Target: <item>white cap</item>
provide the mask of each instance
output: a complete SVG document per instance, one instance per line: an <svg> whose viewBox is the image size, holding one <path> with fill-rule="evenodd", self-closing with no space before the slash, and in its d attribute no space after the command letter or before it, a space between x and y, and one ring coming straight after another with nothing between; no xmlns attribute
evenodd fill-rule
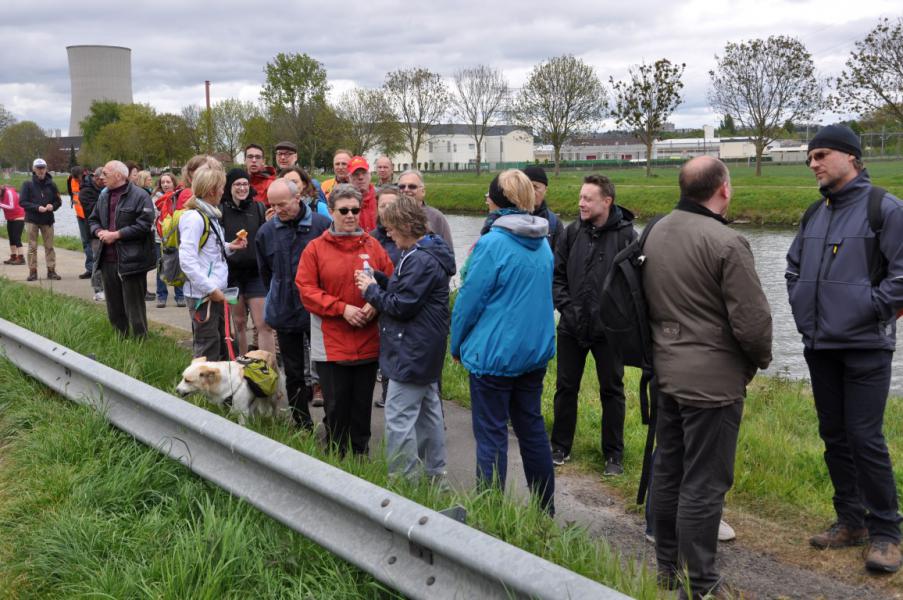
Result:
<svg viewBox="0 0 903 600"><path fill-rule="evenodd" d="M46 168L47 164L45 160L41 158L38 158L33 161L32 169L38 168Z"/></svg>

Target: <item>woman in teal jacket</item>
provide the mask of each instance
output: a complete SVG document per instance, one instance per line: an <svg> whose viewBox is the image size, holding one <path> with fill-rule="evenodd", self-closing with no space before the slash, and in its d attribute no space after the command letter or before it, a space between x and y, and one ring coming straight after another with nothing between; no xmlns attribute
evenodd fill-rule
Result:
<svg viewBox="0 0 903 600"><path fill-rule="evenodd" d="M546 510L554 514L554 478L550 447L541 412L541 395L547 362L554 356L554 320L551 288L553 257L546 239L549 224L545 219L531 215L535 198L530 180L519 170L501 172L491 183L487 197L492 216L497 216L475 246L469 260L466 278L458 294L452 317L451 354L469 370L473 426L477 449L477 480L482 486L496 482L504 488L507 471L507 424L509 419L518 438L527 482Z"/></svg>

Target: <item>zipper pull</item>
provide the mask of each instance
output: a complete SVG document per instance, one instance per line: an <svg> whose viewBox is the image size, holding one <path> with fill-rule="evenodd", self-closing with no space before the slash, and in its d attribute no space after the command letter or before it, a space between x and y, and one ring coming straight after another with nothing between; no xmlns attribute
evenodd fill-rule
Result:
<svg viewBox="0 0 903 600"><path fill-rule="evenodd" d="M833 247L833 254L836 255L838 251L839 246L836 243Z"/></svg>

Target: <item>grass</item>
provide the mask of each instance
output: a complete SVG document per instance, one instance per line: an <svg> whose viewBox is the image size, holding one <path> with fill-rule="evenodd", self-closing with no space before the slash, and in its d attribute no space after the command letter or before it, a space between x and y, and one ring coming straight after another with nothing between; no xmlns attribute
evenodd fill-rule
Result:
<svg viewBox="0 0 903 600"><path fill-rule="evenodd" d="M729 217L758 224L789 225L796 224L807 207L819 197L814 178L805 165L765 165L762 177L754 177L754 167L729 165L734 194ZM596 171L611 178L616 187L617 197L616 201L644 219L669 212L678 201L677 168L657 168L652 178L646 178L643 169L617 169ZM484 195L495 173L485 173L478 177L474 173L458 174L440 174L428 173L426 177L427 201L433 206L443 211L485 213ZM566 217L576 217L579 193L583 177L590 172L566 171L556 178L548 168L550 183L546 199L552 210ZM867 166L873 181L899 196L903 196L903 160L880 162L871 162Z"/></svg>
<svg viewBox="0 0 903 600"><path fill-rule="evenodd" d="M780 377L757 376L750 385L739 436L734 485L727 497L728 507L739 507L750 514L785 525L812 530L815 526L830 523L834 516L831 500L833 490L822 455L824 448L818 435L816 414L809 384ZM593 358L589 354L580 393L577 430L571 455L573 465L601 476L604 466L599 444L601 416L598 385ZM624 494L629 505L633 504L638 484L647 429L641 422L638 407L639 371L627 367L624 382L628 409L625 424L625 477L605 480ZM903 463L899 458L903 453L903 403L892 400L887 405L884 431L892 458L899 494L903 493L899 483L903 478ZM468 376L464 368L447 358L444 370L443 390L444 396L469 407ZM554 357L548 366L542 399L542 408L549 431L553 421L553 402L557 361Z"/></svg>
<svg viewBox="0 0 903 600"><path fill-rule="evenodd" d="M98 414L55 395L0 359L0 598L139 597L174 598L391 598L397 595L370 577L222 491L109 426ZM251 423L261 433L438 510L459 502L468 510L468 522L477 528L639 599L659 597L654 578L640 565L623 559L603 541L591 539L582 527L559 527L534 505L525 506L494 491L461 495L444 494L423 484L388 483L384 460L362 462L323 454L315 440L284 425L264 421ZM190 356L156 328L144 343L117 339L100 308L78 300L0 280L0 317L6 318L161 389L172 390Z"/></svg>

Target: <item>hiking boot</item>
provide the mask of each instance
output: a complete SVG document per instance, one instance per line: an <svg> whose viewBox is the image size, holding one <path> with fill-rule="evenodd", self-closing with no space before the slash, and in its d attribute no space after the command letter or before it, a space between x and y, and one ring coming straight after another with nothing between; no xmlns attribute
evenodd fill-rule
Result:
<svg viewBox="0 0 903 600"><path fill-rule="evenodd" d="M26 264L26 260L24 256L22 255L18 255L15 260L16 261L10 264L20 265L24 265Z"/></svg>
<svg viewBox="0 0 903 600"><path fill-rule="evenodd" d="M165 308L167 304L167 299L165 298L160 298L157 300L156 307L159 308Z"/></svg>
<svg viewBox="0 0 903 600"><path fill-rule="evenodd" d="M816 535L811 537L809 541L811 546L820 549L837 548L855 546L864 544L868 539L868 532L866 528L852 528L846 524L838 523L834 523L825 531Z"/></svg>
<svg viewBox="0 0 903 600"><path fill-rule="evenodd" d="M17 261L15 256L11 256L8 260L3 261L3 264L12 265L17 264Z"/></svg>
<svg viewBox="0 0 903 600"><path fill-rule="evenodd" d="M623 474L623 468L622 464L621 459L617 458L607 458L605 468L603 472L603 476L609 477L610 476L618 476Z"/></svg>
<svg viewBox="0 0 903 600"><path fill-rule="evenodd" d="M26 281L35 281L38 279L37 272L35 271L30 271Z"/></svg>
<svg viewBox="0 0 903 600"><path fill-rule="evenodd" d="M562 450L558 449L552 449L552 461L554 466L562 466L570 460L570 454Z"/></svg>
<svg viewBox="0 0 903 600"><path fill-rule="evenodd" d="M86 271L78 275L78 279L82 279L82 280L91 278L93 276L92 275L91 271L86 270Z"/></svg>
<svg viewBox="0 0 903 600"><path fill-rule="evenodd" d="M719 524L718 535L718 541L723 542L733 541L736 538L736 534L734 530L728 523L723 520L721 520Z"/></svg>
<svg viewBox="0 0 903 600"><path fill-rule="evenodd" d="M175 301L177 307L186 307L187 303L185 299L183 298L177 298Z"/></svg>
<svg viewBox="0 0 903 600"><path fill-rule="evenodd" d="M900 569L901 563L901 556L899 544L884 539L871 541L864 554L866 568L871 571L890 573L896 572Z"/></svg>
<svg viewBox="0 0 903 600"><path fill-rule="evenodd" d="M48 271L47 275L47 279L54 280L61 280L62 278L54 271Z"/></svg>
<svg viewBox="0 0 903 600"><path fill-rule="evenodd" d="M313 397L311 402L311 406L316 407L324 407L324 400L321 386L318 384L313 384Z"/></svg>

